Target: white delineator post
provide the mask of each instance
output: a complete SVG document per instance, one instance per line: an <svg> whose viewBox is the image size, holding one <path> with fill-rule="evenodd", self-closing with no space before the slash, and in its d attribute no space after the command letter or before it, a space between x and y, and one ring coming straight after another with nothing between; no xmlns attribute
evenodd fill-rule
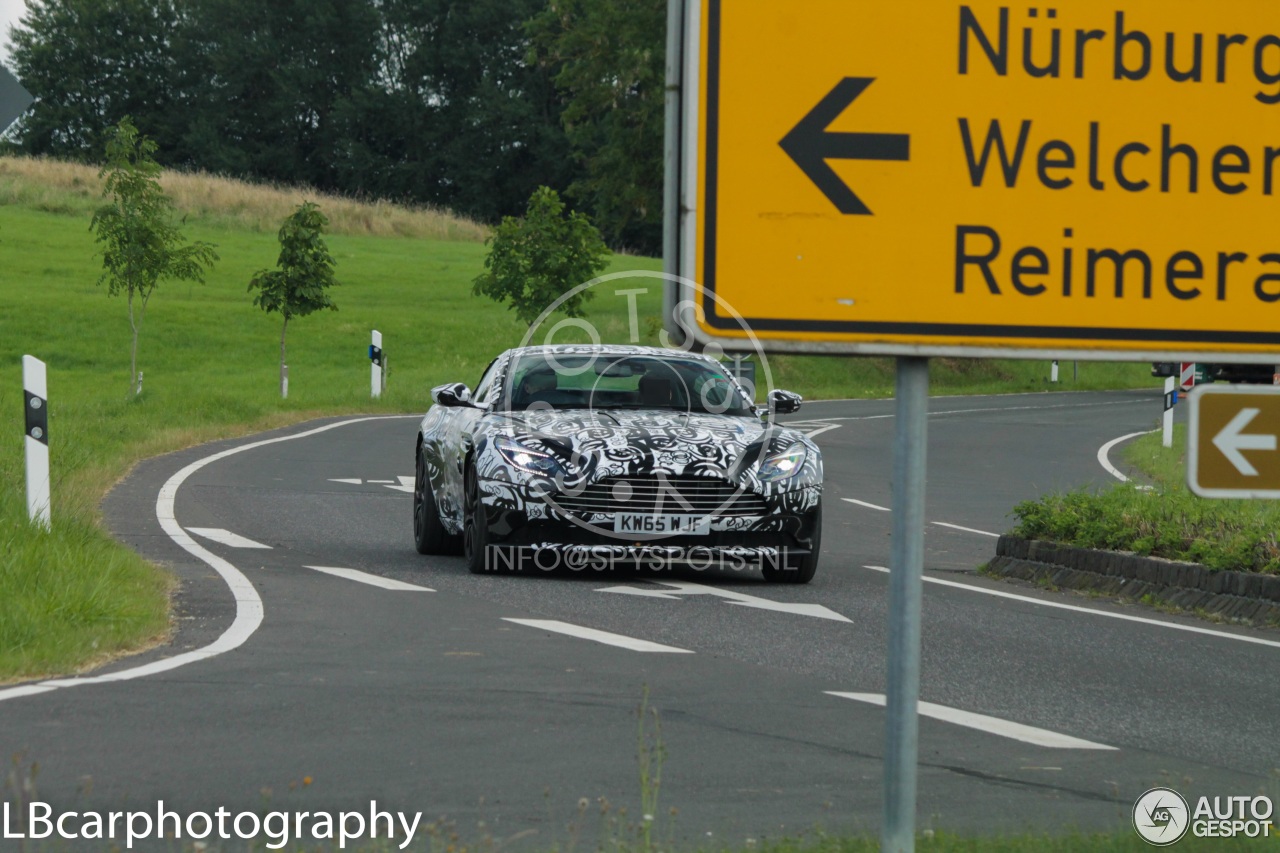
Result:
<svg viewBox="0 0 1280 853"><path fill-rule="evenodd" d="M382 372L383 368L382 345L382 336L379 330L372 330L372 340L369 355L371 362L371 396L376 399L380 397L382 389Z"/></svg>
<svg viewBox="0 0 1280 853"><path fill-rule="evenodd" d="M1163 438L1163 447L1172 447L1173 439L1173 405L1176 400L1176 379L1172 376L1165 378L1164 391Z"/></svg>
<svg viewBox="0 0 1280 853"><path fill-rule="evenodd" d="M23 370L25 422L26 478L27 497L30 520L46 529L50 529L50 490L46 364L34 357L23 355Z"/></svg>
<svg viewBox="0 0 1280 853"><path fill-rule="evenodd" d="M1053 359L1051 367L1051 383L1057 383L1059 380L1058 376L1059 372L1059 362Z"/></svg>

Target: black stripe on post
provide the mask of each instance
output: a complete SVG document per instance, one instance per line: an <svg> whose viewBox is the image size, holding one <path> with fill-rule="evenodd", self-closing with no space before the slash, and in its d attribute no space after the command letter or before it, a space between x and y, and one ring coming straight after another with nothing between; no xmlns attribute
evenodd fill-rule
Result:
<svg viewBox="0 0 1280 853"><path fill-rule="evenodd" d="M47 401L24 389L25 415L25 433L29 436L48 446L48 424Z"/></svg>

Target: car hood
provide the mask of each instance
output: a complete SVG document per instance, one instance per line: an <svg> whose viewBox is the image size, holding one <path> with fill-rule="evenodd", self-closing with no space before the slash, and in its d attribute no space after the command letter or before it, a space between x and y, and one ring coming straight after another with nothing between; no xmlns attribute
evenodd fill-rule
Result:
<svg viewBox="0 0 1280 853"><path fill-rule="evenodd" d="M736 473L766 453L806 439L796 431L763 423L757 418L661 410L546 410L492 413L491 432L553 453L590 479L646 473L728 475L736 479Z"/></svg>

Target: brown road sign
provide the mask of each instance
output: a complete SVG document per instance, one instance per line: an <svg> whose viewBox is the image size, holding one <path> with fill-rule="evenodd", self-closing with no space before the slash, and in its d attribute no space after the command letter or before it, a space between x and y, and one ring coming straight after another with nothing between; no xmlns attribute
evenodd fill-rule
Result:
<svg viewBox="0 0 1280 853"><path fill-rule="evenodd" d="M1190 393L1189 418L1188 484L1192 491L1204 497L1219 498L1280 498L1280 387L1258 386L1247 388L1220 386L1203 386Z"/></svg>

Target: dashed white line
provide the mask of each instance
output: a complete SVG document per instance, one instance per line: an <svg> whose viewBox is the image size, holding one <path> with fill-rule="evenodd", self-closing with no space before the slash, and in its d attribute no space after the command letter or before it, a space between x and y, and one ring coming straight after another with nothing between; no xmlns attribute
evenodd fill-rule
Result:
<svg viewBox="0 0 1280 853"><path fill-rule="evenodd" d="M307 565L303 567L335 576L389 590L400 591L414 591L435 592L433 589L346 568Z"/></svg>
<svg viewBox="0 0 1280 853"><path fill-rule="evenodd" d="M1038 746L1059 749L1079 749L1115 751L1116 747L1088 741L1063 734L985 715L919 700L917 707L920 715ZM830 695L880 706L886 705L886 696L881 694L824 691Z"/></svg>
<svg viewBox="0 0 1280 853"><path fill-rule="evenodd" d="M881 506L855 499L849 498L841 498L841 500L857 505L879 511L887 512L891 511L890 508Z"/></svg>
<svg viewBox="0 0 1280 853"><path fill-rule="evenodd" d="M265 549L270 550L271 546L266 545L220 528L208 528L186 527L185 529L189 532L218 543L232 547L246 549Z"/></svg>
<svg viewBox="0 0 1280 853"><path fill-rule="evenodd" d="M945 522L933 521L932 524L957 530L986 536L996 538L1000 537L1000 534Z"/></svg>
<svg viewBox="0 0 1280 853"><path fill-rule="evenodd" d="M932 577L926 576L922 579L928 583L957 588L972 592L1019 601L1035 605L1089 614L1097 616L1117 619L1204 635L1278 648L1280 648L1280 642L1251 636L1226 632L1143 617L1095 609L1025 596L998 590ZM888 574L890 569L882 566L865 565L864 568Z"/></svg>
<svg viewBox="0 0 1280 853"><path fill-rule="evenodd" d="M575 625L555 620L539 620L504 618L505 621L538 629L589 640L599 643L639 652L690 653L694 652L653 642Z"/></svg>

